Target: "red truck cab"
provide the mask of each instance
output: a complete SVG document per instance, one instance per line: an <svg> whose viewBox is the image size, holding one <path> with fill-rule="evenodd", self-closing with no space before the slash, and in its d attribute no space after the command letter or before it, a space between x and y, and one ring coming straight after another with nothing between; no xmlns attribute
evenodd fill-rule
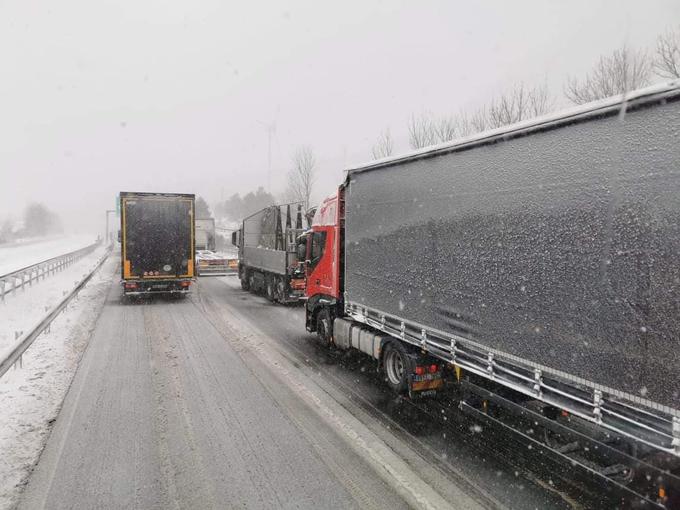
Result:
<svg viewBox="0 0 680 510"><path fill-rule="evenodd" d="M335 194L325 199L315 213L310 230L306 234L306 253L305 262L306 284L306 329L317 334L324 343L342 349L356 349L375 358L385 374L386 381L395 393L416 396L434 395L443 385L441 367L437 360L422 352L363 323L357 322L346 316L344 309L344 271L345 187L341 186Z"/></svg>
<svg viewBox="0 0 680 510"><path fill-rule="evenodd" d="M312 221L311 230L307 235L306 262L306 326L308 330L315 331L328 342L332 341L332 321L338 314L341 303L342 284L341 280L342 272L342 228L344 220L344 188L340 187L335 194L325 199L318 208Z"/></svg>

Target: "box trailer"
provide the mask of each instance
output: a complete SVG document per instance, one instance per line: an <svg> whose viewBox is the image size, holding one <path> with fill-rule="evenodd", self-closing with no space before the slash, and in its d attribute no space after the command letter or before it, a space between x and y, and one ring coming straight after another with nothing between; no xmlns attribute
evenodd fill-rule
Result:
<svg viewBox="0 0 680 510"><path fill-rule="evenodd" d="M201 250L214 251L216 250L216 235L215 222L214 218L195 218L195 247L197 251Z"/></svg>
<svg viewBox="0 0 680 510"><path fill-rule="evenodd" d="M629 481L633 473L646 472L634 497L664 503L670 485L678 498L680 447L680 84L676 82L583 106L555 115L475 135L462 140L349 169L345 183L319 208L307 240L306 325L326 341L344 349L356 348L378 359L393 390L412 394L440 389L438 364L450 370L485 402L479 414L489 417L488 401L519 406L526 416L532 415L527 402L540 409L534 421L551 430L568 423L564 436L573 432L582 451L587 440L573 430L594 430L600 439L595 448L618 460L602 472ZM621 446L612 453L608 441ZM663 457L664 462L644 464Z"/></svg>
<svg viewBox="0 0 680 510"><path fill-rule="evenodd" d="M233 258L221 253L216 252L216 228L214 218L197 218L195 221L195 231L196 261L195 266L196 276L217 275L223 275L231 273L235 273L234 262Z"/></svg>
<svg viewBox="0 0 680 510"><path fill-rule="evenodd" d="M194 237L194 194L128 192L120 192L121 227L121 281L125 295L136 295L158 293L187 294L194 279L195 242Z"/></svg>

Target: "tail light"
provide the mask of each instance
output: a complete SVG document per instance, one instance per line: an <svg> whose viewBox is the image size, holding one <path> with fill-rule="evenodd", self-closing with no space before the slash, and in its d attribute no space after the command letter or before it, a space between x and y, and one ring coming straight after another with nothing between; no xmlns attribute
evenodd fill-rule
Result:
<svg viewBox="0 0 680 510"><path fill-rule="evenodd" d="M424 375L425 373L425 367L421 366L416 366L415 369L415 374L418 375Z"/></svg>
<svg viewBox="0 0 680 510"><path fill-rule="evenodd" d="M438 365L434 364L433 364L429 366L429 372L432 374L436 373L439 369Z"/></svg>
<svg viewBox="0 0 680 510"><path fill-rule="evenodd" d="M181 281L180 284L180 286L185 287L189 287L191 285L191 281Z"/></svg>
<svg viewBox="0 0 680 510"><path fill-rule="evenodd" d="M136 289L137 287L137 283L135 282L127 282L124 284L124 288L127 289Z"/></svg>

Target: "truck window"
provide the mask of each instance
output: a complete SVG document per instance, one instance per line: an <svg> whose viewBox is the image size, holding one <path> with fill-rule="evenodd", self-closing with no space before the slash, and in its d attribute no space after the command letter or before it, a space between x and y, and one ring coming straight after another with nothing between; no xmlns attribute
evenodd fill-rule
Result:
<svg viewBox="0 0 680 510"><path fill-rule="evenodd" d="M326 239L326 231L320 232L314 232L312 236L312 240L310 259L310 269L312 269L317 265L321 258L325 247Z"/></svg>

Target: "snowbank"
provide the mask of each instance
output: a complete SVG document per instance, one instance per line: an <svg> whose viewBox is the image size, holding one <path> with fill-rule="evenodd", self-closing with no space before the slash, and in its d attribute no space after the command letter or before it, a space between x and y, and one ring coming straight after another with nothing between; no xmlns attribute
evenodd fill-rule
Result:
<svg viewBox="0 0 680 510"><path fill-rule="evenodd" d="M111 280L118 268L116 257L112 256L65 310L52 324L49 333L43 333L23 355L23 368L11 369L0 380L0 481L0 509L5 510L13 506L33 466L37 461L70 383L111 284ZM0 350L4 352L14 339L13 329L17 327L29 327L45 314L45 306L51 306L62 297L63 291L72 288L103 254L102 249L98 249L66 270L22 292L9 296L5 305L0 303L0 334L3 338ZM8 322L10 315L15 318Z"/></svg>

